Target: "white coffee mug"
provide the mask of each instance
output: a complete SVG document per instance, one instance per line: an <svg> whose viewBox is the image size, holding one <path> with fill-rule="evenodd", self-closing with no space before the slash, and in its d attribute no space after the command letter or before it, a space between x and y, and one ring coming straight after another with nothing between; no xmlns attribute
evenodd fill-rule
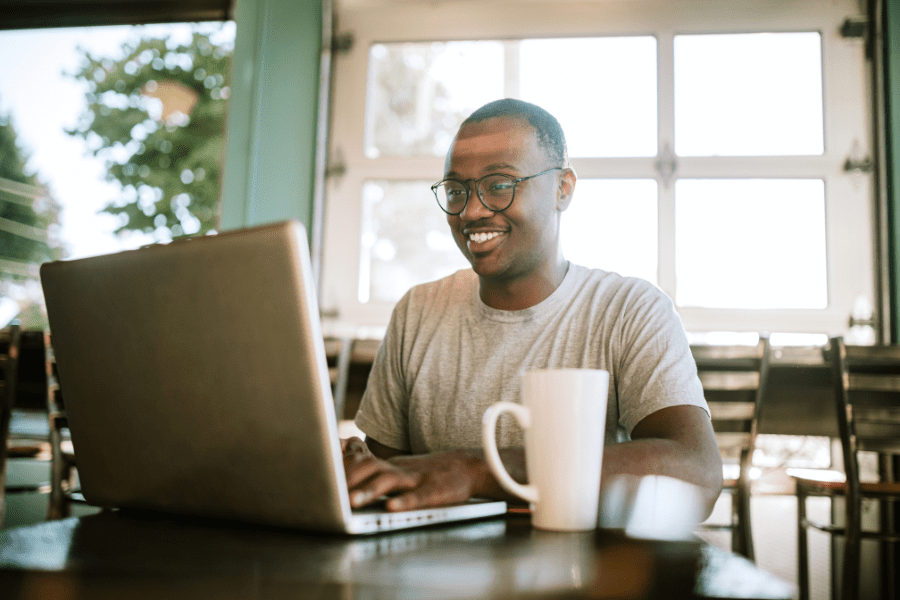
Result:
<svg viewBox="0 0 900 600"><path fill-rule="evenodd" d="M487 464L504 489L532 504L532 523L537 528L556 531L587 531L595 528L597 523L609 377L608 371L587 369L544 369L528 371L521 375L522 404L499 402L488 408L483 419L482 440ZM502 464L496 444L496 422L501 413L509 411L525 431L525 459L529 485L522 485L513 480Z"/></svg>

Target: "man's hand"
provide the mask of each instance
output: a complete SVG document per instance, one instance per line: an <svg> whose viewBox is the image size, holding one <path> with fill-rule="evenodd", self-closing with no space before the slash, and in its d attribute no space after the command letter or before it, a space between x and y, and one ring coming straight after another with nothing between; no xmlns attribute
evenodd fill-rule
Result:
<svg viewBox="0 0 900 600"><path fill-rule="evenodd" d="M463 502L491 486L492 480L481 457L477 454L460 450L417 456L398 455L387 460L376 457L365 443L357 437L341 441L351 506L355 508L364 506L384 496L391 496L386 503L387 510L397 511L459 503Z"/></svg>
<svg viewBox="0 0 900 600"><path fill-rule="evenodd" d="M405 472L373 454L365 442L355 436L341 441L345 473L352 507L357 508L371 503L384 495L412 489L416 487L419 479L410 474Z"/></svg>

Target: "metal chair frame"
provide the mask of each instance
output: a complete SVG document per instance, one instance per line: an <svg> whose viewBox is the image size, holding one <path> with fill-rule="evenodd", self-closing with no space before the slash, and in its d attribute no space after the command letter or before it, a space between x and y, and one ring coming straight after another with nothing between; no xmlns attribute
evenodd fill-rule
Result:
<svg viewBox="0 0 900 600"><path fill-rule="evenodd" d="M759 413L764 403L768 381L771 348L768 336L761 333L759 343L755 346L710 346L702 347L696 346L692 349L698 366L698 373L706 395L720 447L739 447L738 476L734 479L726 479L722 490L730 494L732 502L731 519L728 524L704 523L699 529L710 531L727 530L731 532L732 550L754 561L755 555L752 535L750 501L751 493L750 471L757 438ZM752 400L732 401L716 401L713 396L735 394L752 394Z"/></svg>
<svg viewBox="0 0 900 600"><path fill-rule="evenodd" d="M50 330L45 330L43 334L47 388L47 403L51 453L51 469L50 496L47 515L48 520L59 519L71 516L71 502L83 502L83 497L75 490L76 474L76 463L73 449L69 448L64 433L69 426L63 404L57 375L55 355L52 347Z"/></svg>
<svg viewBox="0 0 900 600"><path fill-rule="evenodd" d="M879 531L862 529L862 503L864 499L880 500L885 508L900 499L900 483L889 481L869 483L860 481L859 451L874 451L880 454L900 454L900 403L895 402L900 396L900 347L875 347L854 349L858 354L857 361L848 360L848 351L842 337L833 337L823 355L830 369L835 412L844 466L845 481L826 481L795 476L798 505L798 569L800 600L809 599L808 528L844 537L840 587L842 600L854 600L859 597L861 546L863 538L898 543L900 536L887 514ZM845 526L809 520L806 511L806 501L809 496L830 497L845 497ZM871 401L880 394L894 395L893 404ZM831 595L837 596L834 587Z"/></svg>
<svg viewBox="0 0 900 600"><path fill-rule="evenodd" d="M0 383L0 528L3 524L6 510L6 488L8 453L8 439L13 405L16 394L16 384L19 348L20 329L18 323L14 322L4 329L5 349L0 355L0 370L2 370L3 379Z"/></svg>

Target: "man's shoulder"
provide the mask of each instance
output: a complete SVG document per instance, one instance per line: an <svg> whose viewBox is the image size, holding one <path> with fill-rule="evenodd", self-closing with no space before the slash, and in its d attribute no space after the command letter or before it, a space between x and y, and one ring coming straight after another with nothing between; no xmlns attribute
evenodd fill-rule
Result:
<svg viewBox="0 0 900 600"><path fill-rule="evenodd" d="M580 266L576 266L574 288L570 293L574 305L591 308L592 313L599 312L620 319L645 318L651 315L671 315L674 311L674 304L670 297L658 287L645 279L623 275L614 272Z"/></svg>
<svg viewBox="0 0 900 600"><path fill-rule="evenodd" d="M471 269L463 269L437 280L415 285L409 289L398 304L405 311L412 310L433 309L436 304L446 305L461 304L467 302L472 296L473 290L477 285L477 277Z"/></svg>
<svg viewBox="0 0 900 600"><path fill-rule="evenodd" d="M660 296L665 297L665 293L652 283L642 278L622 275L616 272L587 267L573 263L570 268L574 271L574 278L577 286L594 290L598 290L605 294L617 295L622 294L637 296L648 295L652 297Z"/></svg>
<svg viewBox="0 0 900 600"><path fill-rule="evenodd" d="M409 291L409 295L424 296L429 296L437 294L444 294L450 292L466 291L471 290L473 285L477 284L477 277L471 269L461 269L445 277L432 281L413 286Z"/></svg>

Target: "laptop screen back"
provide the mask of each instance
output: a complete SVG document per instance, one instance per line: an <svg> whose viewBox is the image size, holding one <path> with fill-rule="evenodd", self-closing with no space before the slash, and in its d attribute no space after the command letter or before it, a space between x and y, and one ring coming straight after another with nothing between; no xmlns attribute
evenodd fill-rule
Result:
<svg viewBox="0 0 900 600"><path fill-rule="evenodd" d="M61 383L84 495L90 504L154 509L316 529L343 530L350 513L304 228L293 221L110 255L43 265L41 273Z"/></svg>

